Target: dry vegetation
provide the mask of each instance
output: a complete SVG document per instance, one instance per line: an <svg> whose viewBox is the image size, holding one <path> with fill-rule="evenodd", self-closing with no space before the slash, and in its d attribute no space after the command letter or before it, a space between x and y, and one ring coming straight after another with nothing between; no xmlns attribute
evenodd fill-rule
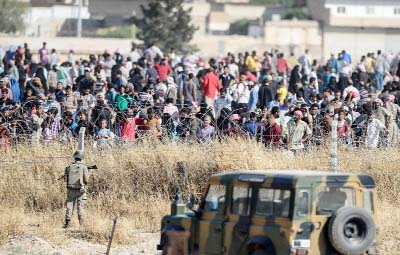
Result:
<svg viewBox="0 0 400 255"><path fill-rule="evenodd" d="M169 212L169 202L177 179L175 169L177 161L183 161L187 172L184 190L188 193L201 194L209 175L217 172L238 169L312 169L327 170L329 165L329 150L320 150L303 154L295 158L286 152L273 152L264 150L262 146L247 142L230 141L222 144L216 144L211 146L162 144L158 145L141 145L141 147L116 149L106 152L102 152L87 150L86 163L97 164L100 169L93 173L89 187L89 200L86 208L87 226L83 231L62 231L64 214L65 184L57 179L63 174L64 168L71 160L73 149L69 147L53 146L42 148L27 148L22 146L1 156L0 163L1 172L0 185L0 245L13 236L23 234L36 234L57 244L62 244L67 238L83 238L94 242L105 243L109 234L112 217L119 216L119 222L115 238L116 243L133 245L139 241L138 232L158 232L161 216ZM392 254L400 249L400 230L397 226L400 221L400 154L398 148L384 151L354 150L341 150L339 154L339 171L361 172L373 175L378 184L380 203L379 241L382 254Z"/></svg>

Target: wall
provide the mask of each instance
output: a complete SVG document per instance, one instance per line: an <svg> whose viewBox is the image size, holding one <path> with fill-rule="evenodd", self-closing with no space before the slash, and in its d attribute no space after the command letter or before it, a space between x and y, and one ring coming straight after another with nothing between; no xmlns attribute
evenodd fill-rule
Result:
<svg viewBox="0 0 400 255"><path fill-rule="evenodd" d="M70 49L74 49L77 56L85 56L86 58L90 54L99 54L103 53L105 49L109 49L113 53L118 47L122 53L129 53L131 46L131 40L127 39L115 39L93 38L86 38L64 37L45 38L45 37L0 37L0 46L15 45L23 45L23 43L27 42L32 53L34 53L34 60L38 60L37 54L38 50L42 47L42 42L46 41L49 49L55 48L60 55L66 55ZM67 60L64 57L63 60Z"/></svg>
<svg viewBox="0 0 400 255"><path fill-rule="evenodd" d="M57 5L49 7L35 7L29 8L29 11L24 15L24 20L27 25L23 34L26 36L53 37L55 37L57 33L66 19L78 18L78 6ZM81 14L82 19L86 19L90 18L90 14L87 7L82 7Z"/></svg>
<svg viewBox="0 0 400 255"><path fill-rule="evenodd" d="M195 35L199 35L200 36L206 34L207 28L207 18L209 14L210 10L210 3L206 2L193 2L191 3L184 3L183 6L186 9L192 8L190 15L192 18L192 24L199 28L198 29L195 33Z"/></svg>
<svg viewBox="0 0 400 255"><path fill-rule="evenodd" d="M272 45L279 48L283 48L292 49L296 55L303 53L306 48L310 49L312 53L313 57L319 58L321 56L322 44L322 37L320 28L318 22L314 21L283 20L279 21L270 21L265 23L264 32L264 43L268 45Z"/></svg>
<svg viewBox="0 0 400 255"><path fill-rule="evenodd" d="M369 52L375 52L380 49L384 52L390 50L394 52L400 52L400 29L394 29L372 28L364 29L358 28L332 27L326 26L324 29L324 59L329 58L329 53L337 53L344 49L350 53L355 61L359 61L362 55L364 55Z"/></svg>

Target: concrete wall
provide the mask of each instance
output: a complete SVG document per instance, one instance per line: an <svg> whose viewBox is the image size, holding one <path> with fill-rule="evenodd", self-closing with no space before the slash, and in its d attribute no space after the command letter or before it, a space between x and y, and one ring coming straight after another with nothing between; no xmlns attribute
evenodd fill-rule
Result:
<svg viewBox="0 0 400 255"><path fill-rule="evenodd" d="M196 36L201 36L205 34L206 34L207 28L207 18L209 14L211 7L210 8L210 3L206 2L193 2L189 3L184 3L183 6L186 9L192 8L190 15L192 18L192 24L199 28L198 29L195 33Z"/></svg>
<svg viewBox="0 0 400 255"><path fill-rule="evenodd" d="M40 37L0 37L0 46L17 45L23 45L23 43L27 42L31 51L34 55L33 57L37 62L38 58L37 53L42 46L42 42L46 41L49 49L55 48L59 54L59 55L63 56L67 54L70 49L74 49L76 57L83 56L87 58L89 54L99 54L103 53L105 49L109 49L113 53L118 47L122 53L129 53L131 46L131 40L127 39L115 39L93 38L87 38L61 37L50 38ZM66 58L62 58L62 60L66 60Z"/></svg>
<svg viewBox="0 0 400 255"><path fill-rule="evenodd" d="M307 48L311 50L313 56L318 58L321 56L322 44L322 37L320 28L318 22L313 21L280 20L282 21L272 21L266 22L264 29L264 43L268 45L273 45L274 47L292 49L295 54L298 55L304 52Z"/></svg>
<svg viewBox="0 0 400 255"><path fill-rule="evenodd" d="M224 9L225 13L226 13L230 16L235 18L236 19L243 19L245 18L253 20L262 17L262 16L265 11L266 7L261 5L233 4L225 4Z"/></svg>
<svg viewBox="0 0 400 255"><path fill-rule="evenodd" d="M24 21L26 25L25 31L21 33L25 36L52 37L55 37L59 31L59 30L66 19L74 19L78 18L78 6L60 5L55 5L48 7L33 7L29 8L27 13L24 16ZM87 7L82 7L81 14L82 19L90 19L90 14Z"/></svg>
<svg viewBox="0 0 400 255"><path fill-rule="evenodd" d="M353 57L354 61L359 61L362 55L364 55L369 52L375 52L380 49L384 52L387 51L400 52L400 29L394 29L372 28L365 29L357 28L333 27L326 26L324 29L324 34L323 38L324 50L323 55L324 59L329 58L329 53L337 53L344 49L350 53Z"/></svg>

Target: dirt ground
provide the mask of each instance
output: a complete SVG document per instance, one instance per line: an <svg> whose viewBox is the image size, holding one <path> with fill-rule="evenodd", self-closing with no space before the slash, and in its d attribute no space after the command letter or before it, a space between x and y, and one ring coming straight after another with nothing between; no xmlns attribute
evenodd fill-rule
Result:
<svg viewBox="0 0 400 255"><path fill-rule="evenodd" d="M107 245L96 244L77 239L72 239L65 241L65 243L59 246L51 243L37 236L31 235L24 235L22 236L17 236L10 239L10 241L0 248L0 255L96 255L105 254L107 249ZM161 254L156 250L156 246L159 241L159 233L137 233L136 244L133 246L113 247L111 250L110 255L135 255L139 254L154 255Z"/></svg>

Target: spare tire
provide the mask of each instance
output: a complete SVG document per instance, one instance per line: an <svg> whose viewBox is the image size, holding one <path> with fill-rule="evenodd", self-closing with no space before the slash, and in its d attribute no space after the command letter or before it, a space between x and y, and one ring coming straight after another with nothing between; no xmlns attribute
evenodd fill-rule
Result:
<svg viewBox="0 0 400 255"><path fill-rule="evenodd" d="M365 253L370 248L374 241L376 236L376 228L375 223L370 212L362 208L356 207L342 207L335 212L329 222L328 231L328 235L332 246L340 253L346 255L357 255Z"/></svg>

